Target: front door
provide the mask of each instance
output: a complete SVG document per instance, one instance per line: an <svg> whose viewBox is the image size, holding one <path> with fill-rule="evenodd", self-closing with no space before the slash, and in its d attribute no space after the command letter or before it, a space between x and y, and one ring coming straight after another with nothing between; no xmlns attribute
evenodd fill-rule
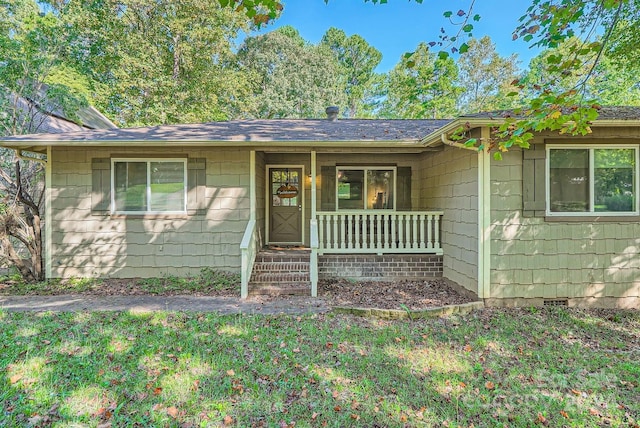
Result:
<svg viewBox="0 0 640 428"><path fill-rule="evenodd" d="M303 196L302 168L270 167L268 171L270 194L269 219L269 239L270 243L286 244L302 244L302 226L303 222L302 218L303 212L302 206Z"/></svg>

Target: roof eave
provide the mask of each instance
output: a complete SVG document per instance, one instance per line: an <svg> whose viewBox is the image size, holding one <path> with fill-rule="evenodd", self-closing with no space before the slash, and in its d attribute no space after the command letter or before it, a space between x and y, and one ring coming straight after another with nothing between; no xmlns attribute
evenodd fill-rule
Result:
<svg viewBox="0 0 640 428"><path fill-rule="evenodd" d="M497 123L495 119L477 118L459 118L436 130L419 141L424 147L430 147L442 144L441 137L444 133L446 135L463 126L469 125L472 129L481 126L486 126Z"/></svg>
<svg viewBox="0 0 640 428"><path fill-rule="evenodd" d="M54 146L116 147L129 146L147 147L188 146L227 147L254 147L258 146L273 147L313 147L317 146L328 147L365 147L373 145L378 148L387 147L392 148L396 147L415 148L424 147L420 140L353 140L341 141L337 140L327 141L318 140L302 141L253 141L199 140L169 140L165 141L155 140L41 140L0 140L0 146L15 149L21 149Z"/></svg>
<svg viewBox="0 0 640 428"><path fill-rule="evenodd" d="M493 126L498 125L504 122L504 118L466 118L462 117L442 127L423 138L420 143L427 147L432 147L442 144L442 134L447 135L454 131L462 126L467 126L474 128L485 126ZM640 119L596 119L591 126L600 127L640 127Z"/></svg>

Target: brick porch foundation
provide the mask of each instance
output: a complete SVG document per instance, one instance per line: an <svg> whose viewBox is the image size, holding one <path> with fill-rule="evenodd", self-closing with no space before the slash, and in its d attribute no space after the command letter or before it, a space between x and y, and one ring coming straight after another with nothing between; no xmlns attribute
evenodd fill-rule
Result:
<svg viewBox="0 0 640 428"><path fill-rule="evenodd" d="M442 255L424 254L388 254L384 255L366 254L331 254L331 255L318 255L318 271L319 279L340 278L375 281L421 278L433 278L442 277L443 269Z"/></svg>

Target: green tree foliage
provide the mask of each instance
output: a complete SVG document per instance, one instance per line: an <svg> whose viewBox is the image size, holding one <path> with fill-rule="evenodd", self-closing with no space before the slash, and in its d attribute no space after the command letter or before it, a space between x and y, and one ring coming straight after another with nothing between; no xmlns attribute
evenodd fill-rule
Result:
<svg viewBox="0 0 640 428"><path fill-rule="evenodd" d="M404 56L389 74L387 96L383 103L381 115L385 117L416 118L449 118L456 115L456 99L460 95L462 88L456 84L458 76L458 69L456 63L449 57L440 57L429 51L427 44L421 43L413 54Z"/></svg>
<svg viewBox="0 0 640 428"><path fill-rule="evenodd" d="M62 24L58 18L51 13L41 14L37 4L32 0L0 1L0 135L11 135L38 132L45 117L41 111L58 111L73 119L78 108L86 106L87 101L80 89L82 80L78 73L65 65L61 59L65 46L65 41L60 36ZM62 76L66 73L78 78L74 87L68 85L68 79Z"/></svg>
<svg viewBox="0 0 640 428"><path fill-rule="evenodd" d="M123 126L181 123L226 119L237 114L238 106L236 101L246 94L248 87L244 74L227 66L233 59L233 41L242 29L248 29L247 16L204 0L188 0L177 2L166 0L107 0L99 2L52 2L51 5L65 23L66 35L69 41L67 57L70 62L84 71L91 79L97 96L94 101L96 106Z"/></svg>
<svg viewBox="0 0 640 428"><path fill-rule="evenodd" d="M497 52L494 44L489 37L485 36L480 39L472 39L467 43L468 51L460 56L457 63L460 71L459 84L465 89L458 100L458 108L461 113L475 113L485 111L491 111L510 108L518 106L518 100L505 96L514 90L512 82L518 78L518 60L515 54L505 58L500 56Z"/></svg>
<svg viewBox="0 0 640 428"><path fill-rule="evenodd" d="M495 139L480 146L497 149L496 158L500 158L500 153L515 145L527 148L533 136L532 131L550 130L568 134L586 134L591 132L590 123L598 117L600 104L590 91L592 78L596 74L608 50L616 49L618 53L611 58L637 58L638 48L636 35L631 35L639 19L637 0L561 0L549 1L533 0L525 15L520 19L521 23L514 32L514 39L520 38L536 47L555 49L564 43L566 51L558 51L546 58L545 71L549 73L548 85L542 87L538 94L530 98L527 107L516 116L508 117L495 135ZM573 79L578 83L569 89L553 86L553 79ZM519 86L522 91L531 90L524 79ZM570 42L575 37L578 42Z"/></svg>
<svg viewBox="0 0 640 428"><path fill-rule="evenodd" d="M545 92L580 92L581 96L588 100L593 100L603 105L640 105L640 92L637 75L638 68L627 64L621 65L621 59L613 60L605 52L595 65L595 58L587 54L583 59L580 48L582 41L575 36L564 41L554 48L545 50L531 61L528 72L523 79L524 87L522 92L534 98ZM558 61L573 56L584 64L585 69L591 70L589 74L566 73L559 76L553 71Z"/></svg>
<svg viewBox="0 0 640 428"><path fill-rule="evenodd" d="M240 67L251 72L253 95L249 101L245 113L248 117L263 118L313 118L324 117L326 107L332 105L346 105L345 80L341 72L341 68L329 49L324 45L317 46L307 43L293 27L285 26L266 34L247 38L237 54Z"/></svg>
<svg viewBox="0 0 640 428"><path fill-rule="evenodd" d="M374 73L365 89L359 109L358 117L363 118L368 118L373 119L381 116L388 90L388 82L389 84L388 74L384 73Z"/></svg>
<svg viewBox="0 0 640 428"><path fill-rule="evenodd" d="M346 76L347 114L348 118L364 115L363 104L365 100L365 93L371 90L375 82L375 75L374 70L382 60L382 54L359 35L354 35L347 37L343 30L332 27L325 34L320 42L332 51L342 68L342 74Z"/></svg>

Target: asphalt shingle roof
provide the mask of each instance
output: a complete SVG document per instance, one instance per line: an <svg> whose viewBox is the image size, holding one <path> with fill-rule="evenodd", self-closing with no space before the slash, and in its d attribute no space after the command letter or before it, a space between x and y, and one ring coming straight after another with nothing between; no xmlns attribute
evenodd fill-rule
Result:
<svg viewBox="0 0 640 428"><path fill-rule="evenodd" d="M100 142L155 141L161 142L168 141L266 142L351 141L417 141L452 121L450 120L380 120L346 119L334 121L319 119L275 119L271 120L243 120L197 124L168 125L149 127L84 131L59 134L35 134L2 138L7 142L45 141L50 142L72 142L91 141Z"/></svg>
<svg viewBox="0 0 640 428"><path fill-rule="evenodd" d="M640 120L640 107L632 106L604 106L600 108L597 120ZM508 116L516 116L513 110L498 110L500 111L484 112L480 113L463 115L459 119L471 118L488 119L501 119Z"/></svg>

